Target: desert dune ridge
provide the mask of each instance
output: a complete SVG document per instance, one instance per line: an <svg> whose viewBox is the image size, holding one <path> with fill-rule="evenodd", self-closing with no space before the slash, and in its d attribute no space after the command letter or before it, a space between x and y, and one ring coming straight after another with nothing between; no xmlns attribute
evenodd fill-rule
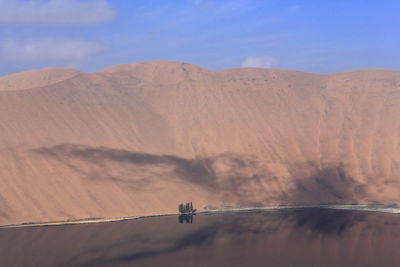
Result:
<svg viewBox="0 0 400 267"><path fill-rule="evenodd" d="M186 63L167 61L149 62L118 65L95 73L83 73L73 69L51 68L0 77L0 225L39 221L58 221L97 217L103 218L175 213L179 203L193 201L200 210L207 205L220 206L226 203L250 206L321 204L354 204L399 203L400 141L400 71L379 69L357 70L327 75L277 69L261 69L253 68L212 71Z"/></svg>

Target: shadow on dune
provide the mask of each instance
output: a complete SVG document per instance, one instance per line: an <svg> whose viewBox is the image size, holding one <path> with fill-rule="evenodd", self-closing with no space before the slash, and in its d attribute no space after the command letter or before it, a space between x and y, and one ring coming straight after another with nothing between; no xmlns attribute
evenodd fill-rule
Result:
<svg viewBox="0 0 400 267"><path fill-rule="evenodd" d="M0 211L0 217L8 218L8 214L5 212L1 210Z"/></svg>
<svg viewBox="0 0 400 267"><path fill-rule="evenodd" d="M5 198L0 195L0 206L2 206L2 208L9 209L9 207L7 203ZM4 209L0 209L0 217L7 218L5 219L9 218L8 212L4 211Z"/></svg>
<svg viewBox="0 0 400 267"><path fill-rule="evenodd" d="M215 174L210 166L210 159L203 158L187 159L170 155L159 155L143 153L132 151L99 147L95 148L81 145L64 144L58 146L35 149L34 151L43 155L51 156L61 161L74 170L82 174L86 174L86 178L105 181L109 180L130 183L137 183L138 179L125 179L111 175L103 168L107 162L112 162L129 165L127 169L132 166L135 167L172 167L172 172L179 178L204 187L214 188L217 187ZM93 165L103 170L92 174L84 171L79 165L74 163L76 159ZM146 179L139 179L139 184L146 186ZM104 175L96 175L101 173Z"/></svg>
<svg viewBox="0 0 400 267"><path fill-rule="evenodd" d="M294 166L292 173L295 178L295 188L290 193L290 201L294 203L313 203L326 204L339 203L356 204L359 199L365 197L366 193L365 189L365 185L360 184L347 173L343 166L333 166L322 168L324 169L315 168L309 165L308 167L310 171L307 175L301 175L296 177L297 172L300 172L307 168L307 166Z"/></svg>
<svg viewBox="0 0 400 267"><path fill-rule="evenodd" d="M259 161L253 156L230 153L225 153L212 157L200 157L189 159L171 155L160 155L103 147L91 147L83 145L65 144L56 146L34 149L35 152L47 157L51 157L61 162L78 173L79 177L95 182L113 182L124 183L136 190L142 190L156 183L159 178L172 180L177 179L202 187L219 194L222 202L251 206L261 206L272 202L284 204L308 203L312 204L321 203L353 203L365 194L364 186L359 184L350 176L346 172L342 166L331 166L320 169L311 164L306 165L294 164L290 167L290 172L293 178L292 185L280 190L280 178L272 173Z"/></svg>

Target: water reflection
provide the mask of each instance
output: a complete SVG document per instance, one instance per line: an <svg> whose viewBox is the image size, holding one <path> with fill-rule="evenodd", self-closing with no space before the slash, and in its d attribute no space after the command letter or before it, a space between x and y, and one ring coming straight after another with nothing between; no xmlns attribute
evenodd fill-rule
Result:
<svg viewBox="0 0 400 267"><path fill-rule="evenodd" d="M193 219L194 215L190 214L180 214L178 217L179 223L182 224L186 223L187 224L193 224Z"/></svg>
<svg viewBox="0 0 400 267"><path fill-rule="evenodd" d="M182 225L177 225L175 216L154 218L132 221L102 224L43 228L0 229L0 266L277 266L324 266L328 267L339 266L398 266L400 255L397 250L400 244L400 217L396 214L391 214L320 209L305 209L300 210L204 215L197 215L195 225L192 216L179 216L178 222Z"/></svg>

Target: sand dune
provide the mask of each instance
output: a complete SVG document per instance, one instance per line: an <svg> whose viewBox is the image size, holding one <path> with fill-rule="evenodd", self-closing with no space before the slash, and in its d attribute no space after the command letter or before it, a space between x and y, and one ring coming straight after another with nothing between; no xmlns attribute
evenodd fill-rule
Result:
<svg viewBox="0 0 400 267"><path fill-rule="evenodd" d="M57 83L73 77L79 74L79 71L73 69L63 68L45 68L47 69L28 71L14 74L6 76L0 77L0 91L15 90L21 90L34 88L44 86Z"/></svg>
<svg viewBox="0 0 400 267"><path fill-rule="evenodd" d="M173 213L180 202L193 201L197 207L227 203L238 205L261 205L283 203L391 203L400 201L400 72L380 69L359 70L329 75L323 75L276 69L232 69L215 72L185 63L158 61L115 66L96 73L87 74L68 69L48 69L21 73L0 77L0 217L0 224L36 221Z"/></svg>

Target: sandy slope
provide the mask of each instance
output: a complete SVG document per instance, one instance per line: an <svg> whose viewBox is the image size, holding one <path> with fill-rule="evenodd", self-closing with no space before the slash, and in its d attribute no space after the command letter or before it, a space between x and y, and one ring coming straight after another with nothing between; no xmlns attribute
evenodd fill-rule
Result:
<svg viewBox="0 0 400 267"><path fill-rule="evenodd" d="M29 71L17 73L11 75L0 77L0 91L15 90L21 90L34 88L42 86L45 86L63 81L73 77L79 74L79 71L73 69L63 68L45 68L47 69Z"/></svg>
<svg viewBox="0 0 400 267"><path fill-rule="evenodd" d="M321 75L277 69L234 69L215 72L185 63L158 61L115 66L97 73L86 74L67 69L48 69L0 77L0 220L0 224L34 221L155 214L175 212L179 202L193 201L199 209L206 205L232 204L263 205L279 203L319 203L323 202L346 203L400 202L400 72L380 69L352 71L330 75Z"/></svg>

